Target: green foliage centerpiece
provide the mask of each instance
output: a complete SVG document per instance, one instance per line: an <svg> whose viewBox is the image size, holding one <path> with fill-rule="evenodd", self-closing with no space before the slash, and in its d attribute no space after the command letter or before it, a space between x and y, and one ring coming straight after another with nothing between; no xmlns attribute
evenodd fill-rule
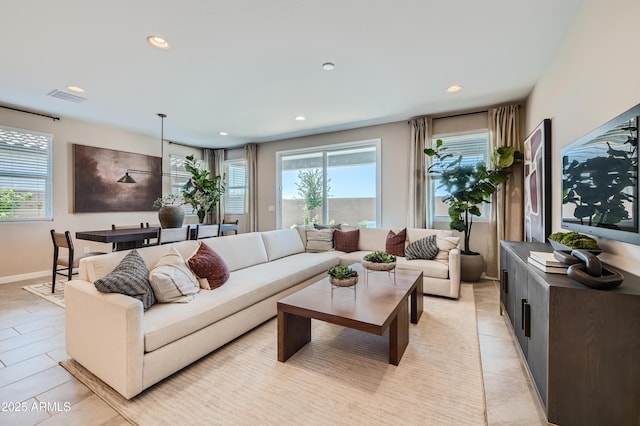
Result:
<svg viewBox="0 0 640 426"><path fill-rule="evenodd" d="M366 255L365 255L361 263L365 268L370 270L385 271L389 271L395 269L397 257L387 253L383 251L375 251Z"/></svg>
<svg viewBox="0 0 640 426"><path fill-rule="evenodd" d="M340 266L335 266L329 269L328 272L330 283L333 285L341 287L349 287L355 285L358 281L358 273L347 266L342 265Z"/></svg>

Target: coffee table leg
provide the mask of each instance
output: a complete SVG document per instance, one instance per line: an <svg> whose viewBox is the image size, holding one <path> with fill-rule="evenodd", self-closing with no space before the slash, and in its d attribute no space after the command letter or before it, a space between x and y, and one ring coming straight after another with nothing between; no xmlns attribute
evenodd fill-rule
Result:
<svg viewBox="0 0 640 426"><path fill-rule="evenodd" d="M288 359L307 343L311 340L311 319L288 313L278 310L278 361L284 362Z"/></svg>
<svg viewBox="0 0 640 426"><path fill-rule="evenodd" d="M423 311L423 304L424 300L423 289L423 279L424 278L420 277L416 286L410 297L411 303L411 323L417 324L422 315Z"/></svg>
<svg viewBox="0 0 640 426"><path fill-rule="evenodd" d="M398 365L404 353L409 341L409 329L408 325L409 321L408 307L408 303L401 303L401 308L396 317L391 321L389 332L389 362L394 365Z"/></svg>

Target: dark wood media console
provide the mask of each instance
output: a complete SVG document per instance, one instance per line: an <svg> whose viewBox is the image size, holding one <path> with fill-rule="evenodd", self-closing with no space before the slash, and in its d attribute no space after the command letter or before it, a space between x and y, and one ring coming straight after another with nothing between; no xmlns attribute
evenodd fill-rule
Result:
<svg viewBox="0 0 640 426"><path fill-rule="evenodd" d="M546 273L528 264L529 251L553 251L549 244L501 241L501 305L511 324L546 412L548 421L560 425L640 425L640 277L623 271L624 281L620 287L608 290L593 290L562 274Z"/></svg>

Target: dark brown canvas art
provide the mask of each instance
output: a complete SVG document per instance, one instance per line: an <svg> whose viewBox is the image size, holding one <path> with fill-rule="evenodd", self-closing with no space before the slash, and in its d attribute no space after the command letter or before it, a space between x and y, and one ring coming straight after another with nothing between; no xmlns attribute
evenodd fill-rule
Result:
<svg viewBox="0 0 640 426"><path fill-rule="evenodd" d="M139 154L74 144L73 149L74 173L74 212L113 212L136 211L151 211L153 202L162 195L161 158ZM142 174L130 173L137 183L129 184L117 182L125 173L129 169L148 171L154 174Z"/></svg>

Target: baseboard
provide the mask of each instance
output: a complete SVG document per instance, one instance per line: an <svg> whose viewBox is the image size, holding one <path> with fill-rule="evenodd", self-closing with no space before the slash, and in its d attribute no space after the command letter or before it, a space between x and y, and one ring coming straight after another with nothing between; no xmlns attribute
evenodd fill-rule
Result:
<svg viewBox="0 0 640 426"><path fill-rule="evenodd" d="M16 275L12 276L0 277L0 285L14 282L19 281L42 277L46 278L46 276L50 278L51 272L49 269L44 271L35 272L24 274Z"/></svg>

